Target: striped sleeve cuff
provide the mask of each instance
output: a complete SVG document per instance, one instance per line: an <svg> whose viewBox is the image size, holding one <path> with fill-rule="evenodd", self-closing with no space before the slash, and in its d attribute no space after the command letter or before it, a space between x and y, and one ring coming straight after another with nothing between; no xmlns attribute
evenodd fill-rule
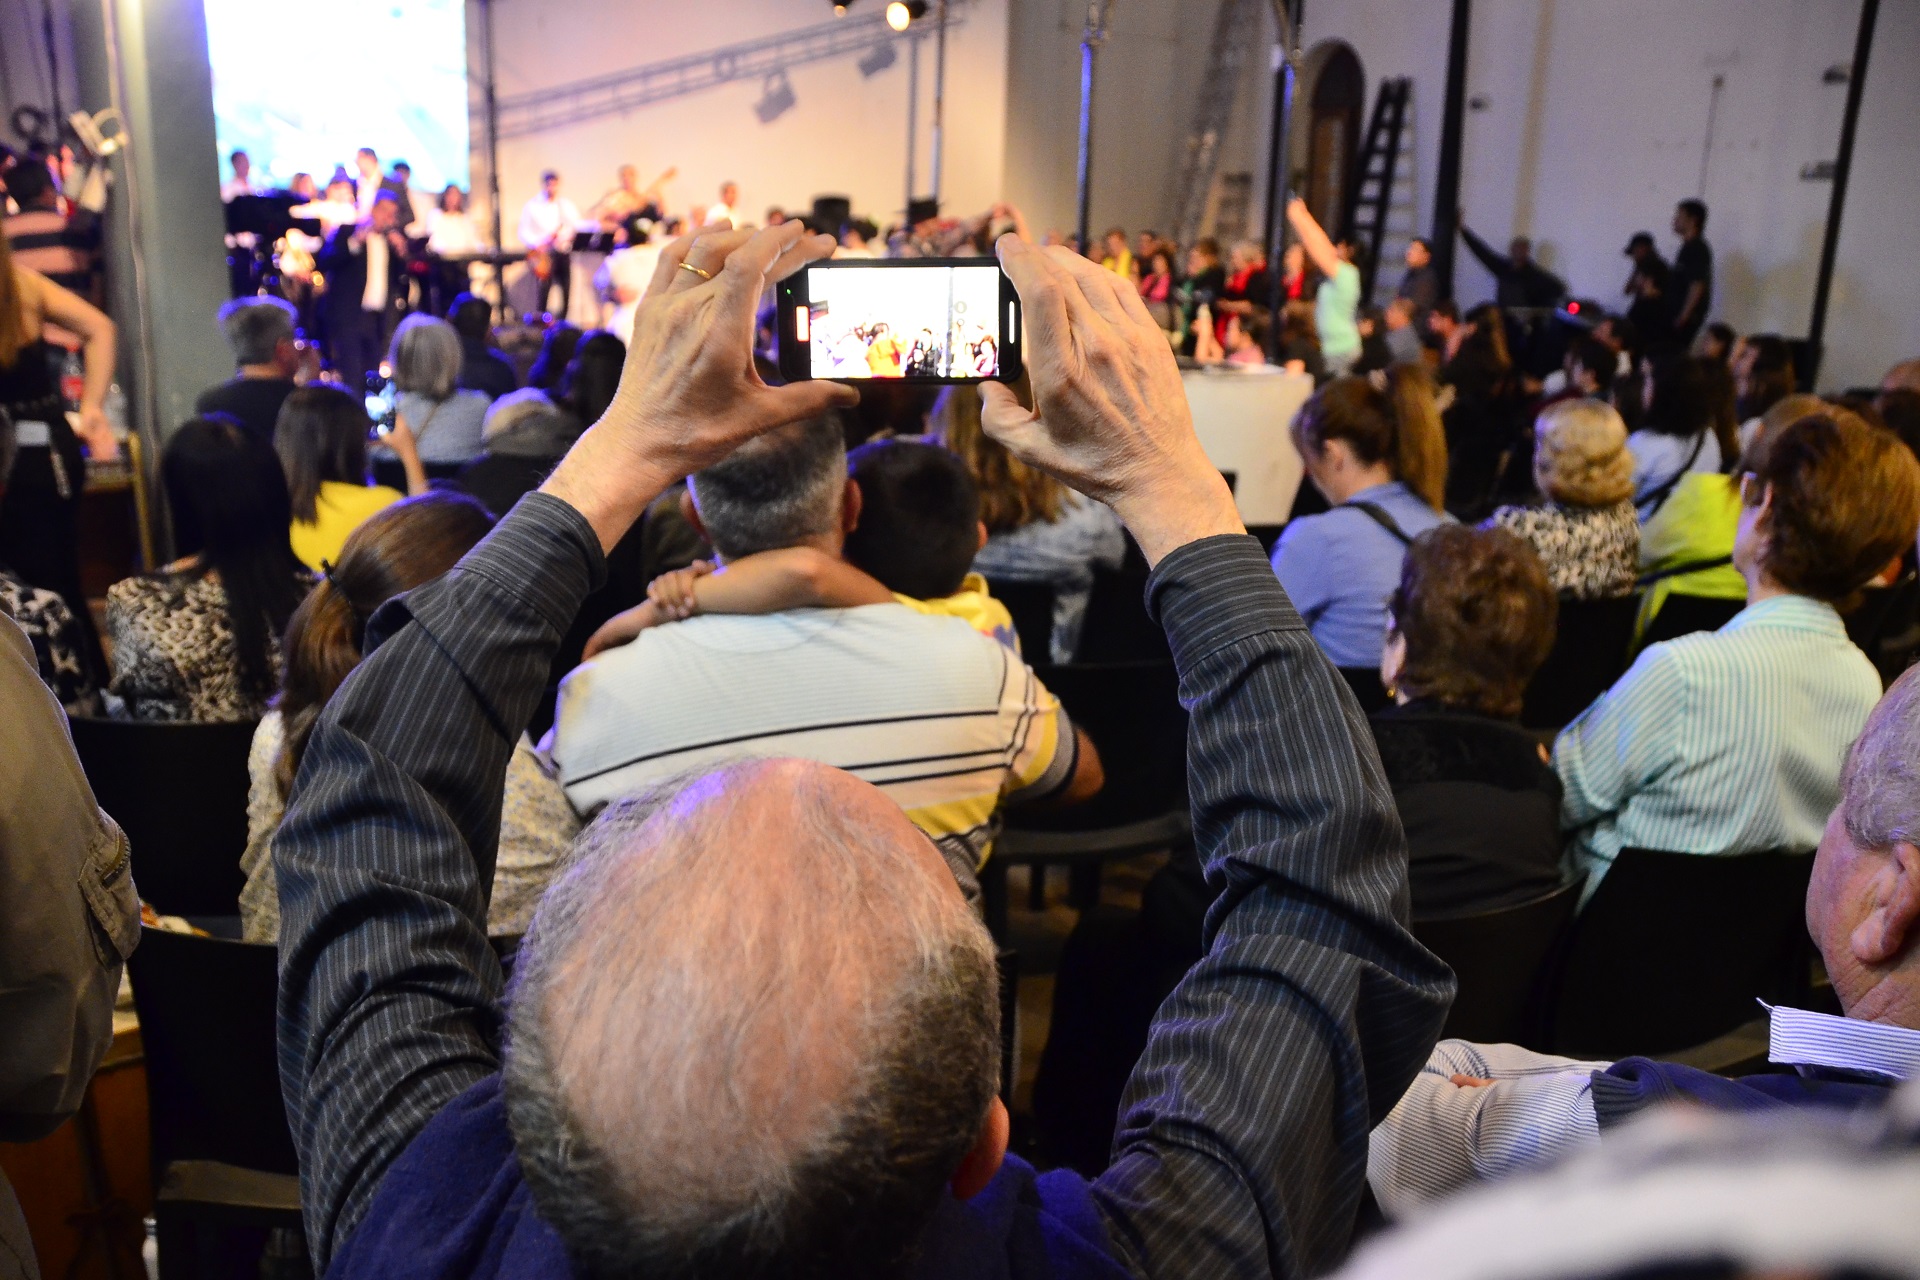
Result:
<svg viewBox="0 0 1920 1280"><path fill-rule="evenodd" d="M1178 670L1186 671L1218 649L1263 632L1305 629L1305 624L1279 584L1256 538L1245 535L1220 535L1185 544L1165 557L1149 576L1146 608L1165 630Z"/></svg>

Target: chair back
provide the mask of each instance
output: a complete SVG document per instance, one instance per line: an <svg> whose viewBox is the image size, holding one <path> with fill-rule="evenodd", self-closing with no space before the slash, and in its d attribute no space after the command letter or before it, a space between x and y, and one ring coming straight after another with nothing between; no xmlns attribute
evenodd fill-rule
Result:
<svg viewBox="0 0 1920 1280"><path fill-rule="evenodd" d="M1147 612L1144 599L1147 575L1143 566L1116 570L1096 569L1075 659L1075 663L1122 663L1169 660L1172 656L1164 633Z"/></svg>
<svg viewBox="0 0 1920 1280"><path fill-rule="evenodd" d="M76 717L70 721L74 746L100 806L123 828L129 838L134 879L140 895L163 913L191 916L235 916L244 879L239 864L247 840L247 760L256 725L252 722L213 723L153 722Z"/></svg>
<svg viewBox="0 0 1920 1280"><path fill-rule="evenodd" d="M1358 700L1362 713L1370 716L1388 706L1389 698L1377 669L1361 667L1336 667L1337 672Z"/></svg>
<svg viewBox="0 0 1920 1280"><path fill-rule="evenodd" d="M1623 849L1571 929L1551 1012L1554 1051L1581 1056L1657 1055L1703 1043L1753 1019L1756 999L1793 1004L1807 997L1813 951L1805 923L1805 900L1813 860L1807 852L1774 852L1719 856Z"/></svg>
<svg viewBox="0 0 1920 1280"><path fill-rule="evenodd" d="M1668 595L1642 635L1640 647L1696 632L1717 630L1746 607L1743 600L1721 599L1672 593Z"/></svg>
<svg viewBox="0 0 1920 1280"><path fill-rule="evenodd" d="M1099 752L1107 781L1101 793L1084 804L1055 812L1025 811L1009 815L1022 829L1083 831L1111 827L1159 816L1187 806L1186 740L1188 716L1178 697L1178 677L1171 661L1051 665L1033 664L1036 675L1059 699L1074 724L1085 731Z"/></svg>
<svg viewBox="0 0 1920 1280"><path fill-rule="evenodd" d="M1554 645L1526 691L1520 723L1527 728L1556 729L1565 726L1613 684L1625 670L1640 599L1634 594L1599 600L1560 600Z"/></svg>
<svg viewBox="0 0 1920 1280"><path fill-rule="evenodd" d="M1920 648L1920 578L1910 571L1890 586L1865 590L1860 606L1845 617L1849 637L1874 663L1886 684L1891 684L1910 664L1916 648Z"/></svg>
<svg viewBox="0 0 1920 1280"><path fill-rule="evenodd" d="M179 1160L210 1160L268 1173L297 1174L297 1163L280 1089L276 1042L277 948L269 946L142 928L140 943L128 962L144 1051L155 1171Z"/></svg>
<svg viewBox="0 0 1920 1280"><path fill-rule="evenodd" d="M1009 579L988 579L990 595L1005 606L1012 618L1023 656L1028 663L1050 661L1055 595L1053 585L1043 582Z"/></svg>
<svg viewBox="0 0 1920 1280"><path fill-rule="evenodd" d="M1441 1035L1487 1043L1524 1043L1530 1038L1529 1015L1536 1002L1547 963L1572 920L1581 889L1578 880L1530 901L1482 913L1412 921L1414 937L1453 969L1459 988Z"/></svg>

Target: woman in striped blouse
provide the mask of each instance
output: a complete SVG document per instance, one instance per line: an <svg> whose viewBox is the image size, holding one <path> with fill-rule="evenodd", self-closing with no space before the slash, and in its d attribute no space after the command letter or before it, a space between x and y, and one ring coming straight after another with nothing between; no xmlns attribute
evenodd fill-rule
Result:
<svg viewBox="0 0 1920 1280"><path fill-rule="evenodd" d="M1747 607L1722 629L1649 646L1619 682L1560 734L1552 761L1565 789L1562 818L1590 896L1622 847L1711 855L1814 848L1837 797L1841 762L1882 691L1871 661L1849 641L1840 615L1860 589L1911 546L1920 523L1920 464L1897 438L1836 407L1791 424L1752 455L1740 480L1741 512L1732 559L1748 583Z"/></svg>

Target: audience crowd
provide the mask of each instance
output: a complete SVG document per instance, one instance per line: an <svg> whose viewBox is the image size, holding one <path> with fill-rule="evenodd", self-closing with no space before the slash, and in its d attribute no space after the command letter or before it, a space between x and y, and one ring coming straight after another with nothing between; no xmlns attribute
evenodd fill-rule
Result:
<svg viewBox="0 0 1920 1280"><path fill-rule="evenodd" d="M101 645L66 549L37 545L67 498L50 479L114 447L97 411L113 327L58 277L0 249L0 679L11 727L0 739L0 855L38 896L44 959L0 927L0 987L37 965L61 968L24 1027L60 1068L0 1049L3 1137L72 1113L138 925L125 836L95 804L63 717L253 725L235 937L280 946L279 1058L312 1261L328 1275L1321 1274L1347 1261L1366 1186L1396 1230L1354 1254L1353 1274L1434 1274L1432 1258L1494 1243L1537 1207L1516 1192L1460 1201L1457 1236L1424 1219L1458 1190L1572 1160L1535 1184L1543 1212L1606 1211L1606 1163L1638 1141L1703 1186L1737 1185L1739 1140L1801 1171L1868 1149L1914 1186L1912 1111L1840 1133L1761 1127L1727 1139L1615 1127L1677 1097L1718 1112L1871 1111L1920 1071L1919 682L1903 668L1920 648L1920 360L1896 366L1874 397L1802 393L1788 342L1715 323L1705 205L1682 202L1673 263L1641 232L1621 313L1574 304L1522 237L1501 252L1460 226L1497 299L1462 313L1416 238L1386 307L1365 306L1375 264L1293 201L1288 253L1111 229L1083 255L1004 205L964 221L917 200L899 227L790 225L630 243L612 282L623 316L607 330L551 324L530 367L496 348L490 305L446 281L388 328L342 305L323 356L290 300L246 296L218 313L235 367L167 437L158 468L177 560L108 588ZM1440 1037L1455 978L1414 936L1420 924L1593 896L1625 851L1806 857L1806 919L1839 1013L1773 1008L1770 1072L1730 1079L1647 1058L1582 1060ZM1119 755L1057 697L1106 622L1092 600L1117 579L1161 630L1187 716L1191 830L1123 925L1084 913L1056 994L1055 1040L1099 1022L1078 1120L1040 1106L1037 1136L1009 1130L989 884L1005 830L1101 812ZM1028 305L1028 381L916 391L780 381L748 340L768 284L814 260L996 252ZM1271 363L1314 384L1285 431L1306 475L1292 519L1258 544L1192 434L1180 368ZM1838 1275L1878 1256L1745 1243L1728 1256L1746 1270ZM78 337L86 386L71 430L46 377L55 325ZM1547 725L1527 717L1542 681L1577 681L1592 703ZM1692 1252L1626 1242L1581 1274L1617 1275ZM377 252L333 260L353 299L384 294ZM1633 624L1607 662L1581 628L1601 605ZM1041 653L1008 605L1020 587L1044 588ZM360 213L380 238L403 213L386 187ZM1089 335L1115 358L1074 360Z"/></svg>

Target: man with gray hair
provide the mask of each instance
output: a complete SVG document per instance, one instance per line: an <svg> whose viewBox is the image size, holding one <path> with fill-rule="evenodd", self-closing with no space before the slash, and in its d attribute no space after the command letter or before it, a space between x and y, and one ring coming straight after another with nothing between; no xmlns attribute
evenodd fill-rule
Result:
<svg viewBox="0 0 1920 1280"><path fill-rule="evenodd" d="M306 349L296 333L297 312L291 303L275 296L241 297L222 306L217 319L236 360L236 376L201 393L194 406L197 414L225 414L271 443L280 409L296 386Z"/></svg>
<svg viewBox="0 0 1920 1280"><path fill-rule="evenodd" d="M1920 667L1904 673L1875 707L1843 766L1840 796L1814 857L1805 917L1845 1017L1775 1006L1770 1011L1770 1061L1793 1071L1728 1080L1676 1064L1631 1058L1614 1064L1570 1061L1510 1046L1447 1041L1437 1046L1424 1072L1373 1136L1369 1176L1383 1209L1398 1215L1469 1183L1539 1167L1598 1138L1658 1102L1685 1099L1716 1109L1743 1111L1788 1107L1861 1108L1878 1106L1901 1080L1920 1080Z"/></svg>
<svg viewBox="0 0 1920 1280"><path fill-rule="evenodd" d="M833 240L788 226L701 235L669 246L641 309L625 377L609 412L457 568L374 613L362 662L320 715L273 850L283 907L279 1053L315 1270L333 1277L797 1276L1289 1276L1325 1273L1347 1249L1359 1201L1367 1131L1419 1068L1446 1013L1452 976L1407 933L1406 846L1362 714L1279 587L1195 436L1175 360L1135 290L1085 260L1003 238L1001 258L1024 301L1036 408L988 383L985 427L1020 458L1115 509L1154 566L1148 589L1190 705L1194 836L1217 901L1203 958L1168 999L1133 1078L1110 1169L1093 1183L1007 1155L1008 1117L998 1098L993 945L937 850L886 795L850 774L796 759L705 764L606 810L540 908L520 953L510 1015L483 924L507 759L563 633L613 547L658 494L760 435L850 404L854 393L828 381L766 387L748 360L755 307L766 285L832 253Z"/></svg>
<svg viewBox="0 0 1920 1280"><path fill-rule="evenodd" d="M574 807L583 817L670 774L742 757L802 757L847 770L885 791L938 844L971 897L1003 804L1084 800L1102 785L1098 755L1027 666L1002 645L955 618L926 616L894 602L847 609L795 609L761 615L709 615L643 631L634 642L599 654L564 679L546 748ZM778 427L693 476L681 510L724 566L756 553L806 546L837 559L861 512L861 488L848 474L843 428L835 415Z"/></svg>

